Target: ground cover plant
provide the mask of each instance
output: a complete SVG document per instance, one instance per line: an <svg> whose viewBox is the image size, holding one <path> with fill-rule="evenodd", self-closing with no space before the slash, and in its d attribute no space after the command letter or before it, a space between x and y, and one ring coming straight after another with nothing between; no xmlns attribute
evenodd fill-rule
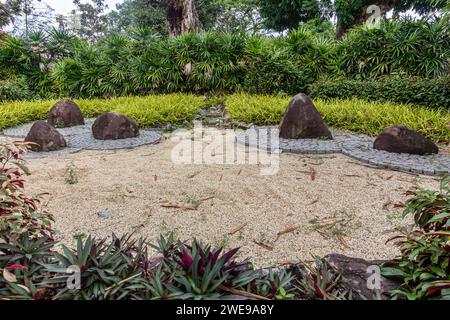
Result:
<svg viewBox="0 0 450 320"><path fill-rule="evenodd" d="M429 138L439 142L446 142L450 140L450 113L445 110L422 107L386 102L369 102L357 99L345 100L334 99L330 100L317 99L313 101L326 123L337 128L346 129L375 136L382 132L385 128L393 125L402 124L408 126ZM226 107L231 116L237 120L258 125L278 125L291 98L263 95L251 95L243 93L229 96L226 101Z"/></svg>
<svg viewBox="0 0 450 320"><path fill-rule="evenodd" d="M128 116L134 120L142 127L146 127L154 125L175 124L181 123L185 120L190 120L203 106L204 102L203 98L188 94L169 94L167 95L157 95L141 97L125 97L106 99L81 99L75 101L80 107L85 117L95 117L105 112L114 111ZM41 101L31 101L27 102L23 101L11 102L0 104L0 129L4 129L13 126L37 120L47 119L47 112L58 100L43 100Z"/></svg>

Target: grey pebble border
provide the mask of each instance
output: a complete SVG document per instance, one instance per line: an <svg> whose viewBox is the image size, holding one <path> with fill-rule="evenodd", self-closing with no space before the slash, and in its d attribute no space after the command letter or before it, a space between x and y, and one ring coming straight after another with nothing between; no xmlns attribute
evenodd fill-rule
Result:
<svg viewBox="0 0 450 320"><path fill-rule="evenodd" d="M279 151L303 154L327 154L340 153L368 164L383 168L410 173L434 176L450 174L450 156L442 154L425 156L391 153L373 149L373 138L363 135L331 128L334 140L310 139L278 139L277 126L266 126L264 127L253 127L248 130L237 130L236 135L238 143L271 151ZM162 137L158 131L141 129L139 136L135 138L116 140L95 140L90 130L95 119L85 119L85 125L68 128L57 128L67 141L68 147L61 150L49 152L34 152L27 154L24 158L39 158L65 155L78 152L82 150L107 150L128 149L146 145L156 144L161 141ZM29 123L4 130L3 134L10 137L25 138L33 123Z"/></svg>
<svg viewBox="0 0 450 320"><path fill-rule="evenodd" d="M237 132L237 141L242 144L270 151L278 151L305 154L325 154L342 153L345 155L371 165L383 168L410 173L434 176L450 174L450 156L442 154L421 156L419 155L390 153L389 152L373 149L373 138L363 135L339 130L335 129L331 129L334 139L332 140L310 139L279 139L279 144L273 144L277 141L278 135L277 127L271 126L269 127L253 127L248 130Z"/></svg>
<svg viewBox="0 0 450 320"><path fill-rule="evenodd" d="M47 152L30 152L24 156L25 159L42 158L52 156L60 156L75 153L84 150L107 150L128 149L146 145L150 145L159 143L163 137L159 133L154 130L149 130L141 129L138 137L118 140L98 140L93 137L91 129L93 122L96 120L91 118L85 120L85 125L66 128L56 128L63 135L66 140L68 147L60 150ZM34 123L29 123L4 130L3 134L10 137L25 138Z"/></svg>

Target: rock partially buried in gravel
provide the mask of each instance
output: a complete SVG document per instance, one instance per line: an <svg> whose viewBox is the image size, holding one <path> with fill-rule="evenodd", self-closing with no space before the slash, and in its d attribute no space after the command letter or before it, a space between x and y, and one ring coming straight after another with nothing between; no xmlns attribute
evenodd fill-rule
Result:
<svg viewBox="0 0 450 320"><path fill-rule="evenodd" d="M104 211L97 212L97 216L101 218L111 218L113 214L114 213L110 210L102 210Z"/></svg>
<svg viewBox="0 0 450 320"><path fill-rule="evenodd" d="M354 299L377 299L377 289L384 299L388 299L388 292L399 288L402 283L383 277L380 272L380 269L383 264L392 265L393 261L385 261L381 260L371 261L367 261L362 259L349 257L339 254L329 254L324 259L337 273L341 275L341 284L349 290L352 290Z"/></svg>
<svg viewBox="0 0 450 320"><path fill-rule="evenodd" d="M71 127L73 126L84 125L84 118L80 109L78 105L69 99L65 99L60 101L54 105L48 113L48 123L53 126L59 128Z"/></svg>
<svg viewBox="0 0 450 320"><path fill-rule="evenodd" d="M279 128L280 132L280 138L289 139L303 139L322 138L331 139L333 138L331 133L324 122L320 114L309 97L302 93L295 96L291 101L281 123Z"/></svg>
<svg viewBox="0 0 450 320"><path fill-rule="evenodd" d="M25 142L32 142L36 144L31 146L31 149L35 151L53 151L61 149L67 146L66 142L64 138L55 128L45 121L38 121L34 123L25 139Z"/></svg>
<svg viewBox="0 0 450 320"><path fill-rule="evenodd" d="M134 121L127 117L113 112L109 112L101 115L97 118L92 127L92 130L94 138L100 140L116 140L120 139L133 138L139 136L139 127Z"/></svg>
<svg viewBox="0 0 450 320"><path fill-rule="evenodd" d="M434 142L426 138L417 132L405 126L394 126L386 129L378 136L374 142L374 149L397 153L404 153L421 155L430 154L437 154L440 150Z"/></svg>

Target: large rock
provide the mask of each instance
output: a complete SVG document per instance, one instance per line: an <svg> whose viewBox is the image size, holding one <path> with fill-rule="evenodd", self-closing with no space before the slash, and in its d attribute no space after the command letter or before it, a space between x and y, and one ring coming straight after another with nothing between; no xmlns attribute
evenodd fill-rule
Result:
<svg viewBox="0 0 450 320"><path fill-rule="evenodd" d="M62 100L55 104L48 113L48 123L55 127L61 128L66 127L70 127L84 124L84 118L78 105L69 99L65 99L67 100Z"/></svg>
<svg viewBox="0 0 450 320"><path fill-rule="evenodd" d="M52 151L61 149L67 146L66 142L64 138L55 128L45 121L38 121L33 124L31 129L25 139L26 142L32 142L36 144L31 146L32 150L37 151Z"/></svg>
<svg viewBox="0 0 450 320"><path fill-rule="evenodd" d="M305 94L302 93L295 96L290 102L287 110L284 115L283 119L279 128L280 132L280 138L291 139L327 138L332 139L332 135L330 131L327 127L318 111L315 107L311 99Z"/></svg>
<svg viewBox="0 0 450 320"><path fill-rule="evenodd" d="M111 112L109 112L101 115L97 118L92 127L92 131L95 139L102 140L113 140L131 138L139 136L139 128L137 124L132 120L126 116Z"/></svg>
<svg viewBox="0 0 450 320"><path fill-rule="evenodd" d="M347 289L352 291L354 299L366 299L371 300L376 299L380 296L384 299L389 299L388 292L399 288L402 282L386 278L380 274L381 265L391 266L395 263L391 261L378 260L372 261L367 261L362 259L349 257L339 254L329 254L324 259L337 273L341 275L341 284Z"/></svg>
<svg viewBox="0 0 450 320"><path fill-rule="evenodd" d="M439 149L434 142L426 138L417 132L405 126L394 126L386 129L378 136L374 142L374 149L382 150L390 152L414 154L422 155L429 154L435 154L439 152Z"/></svg>

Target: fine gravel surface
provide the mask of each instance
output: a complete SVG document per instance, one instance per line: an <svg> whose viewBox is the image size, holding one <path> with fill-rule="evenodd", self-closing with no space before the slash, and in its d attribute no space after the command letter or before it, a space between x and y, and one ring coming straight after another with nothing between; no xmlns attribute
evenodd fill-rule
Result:
<svg viewBox="0 0 450 320"><path fill-rule="evenodd" d="M392 243L385 243L392 235L385 232L398 226L411 224L412 218L401 219L402 205L407 198L404 191L418 187L439 189L438 178L404 173L375 168L340 154L322 155L279 154L279 172L274 175L261 175L260 166L251 164L208 165L204 164L176 164L171 161L171 154L176 142L167 140L158 145L145 146L130 150L98 151L83 151L73 154L64 154L57 157L27 160L32 174L26 178L26 191L31 194L48 192L46 210L54 216L61 240L66 244L73 245L77 236L92 234L98 237L133 232L153 242L161 235L173 231L181 240L189 240L195 237L209 243L229 247L241 247L241 258L251 257L258 268L288 261L309 260L314 256L323 256L330 253L338 253L369 259L385 259L394 257L400 253ZM246 148L239 144L239 150Z"/></svg>

